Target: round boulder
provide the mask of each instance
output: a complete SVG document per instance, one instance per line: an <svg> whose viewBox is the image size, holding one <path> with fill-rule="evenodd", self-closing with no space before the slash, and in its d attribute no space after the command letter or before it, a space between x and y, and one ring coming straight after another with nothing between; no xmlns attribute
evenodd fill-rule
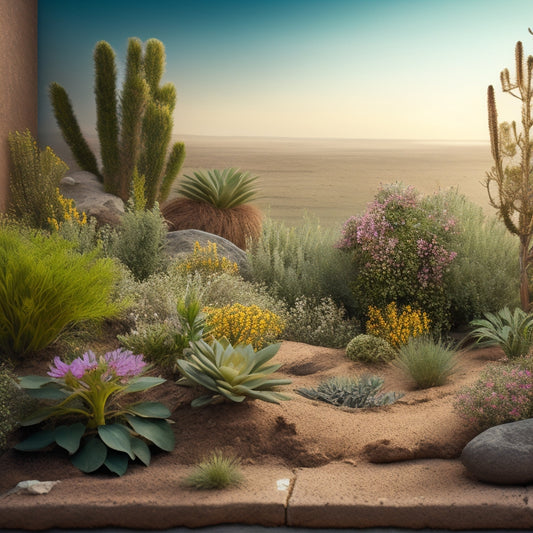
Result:
<svg viewBox="0 0 533 533"><path fill-rule="evenodd" d="M481 481L502 485L509 485L513 484L520 485L533 483L533 418L519 421L491 427L478 435L467 444L462 453L461 459L469 474Z"/></svg>
<svg viewBox="0 0 533 533"><path fill-rule="evenodd" d="M217 247L217 252L220 257L225 257L229 260L237 264L241 275L244 276L248 273L248 259L245 251L244 251L228 240L220 236L199 230L193 229L186 229L188 230L173 231L167 232L167 239L166 252L172 257L176 257L193 253L196 241L203 247L207 246L209 242L215 243Z"/></svg>

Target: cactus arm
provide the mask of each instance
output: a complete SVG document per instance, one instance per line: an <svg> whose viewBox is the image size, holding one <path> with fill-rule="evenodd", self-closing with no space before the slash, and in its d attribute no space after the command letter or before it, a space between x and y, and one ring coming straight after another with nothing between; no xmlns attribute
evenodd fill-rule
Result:
<svg viewBox="0 0 533 533"><path fill-rule="evenodd" d="M163 202L168 198L172 185L176 178L182 166L186 155L184 143L180 142L174 144L168 157L164 177L163 177L159 193L159 202Z"/></svg>

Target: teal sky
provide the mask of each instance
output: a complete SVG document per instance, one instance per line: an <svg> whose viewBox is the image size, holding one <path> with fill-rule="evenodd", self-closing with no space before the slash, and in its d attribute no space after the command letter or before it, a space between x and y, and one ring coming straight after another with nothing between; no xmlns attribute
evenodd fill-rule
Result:
<svg viewBox="0 0 533 533"><path fill-rule="evenodd" d="M499 73L506 66L513 72L515 42L522 40L527 54L533 54L533 36L527 32L533 25L533 0L98 0L39 0L39 127L41 134L56 129L47 93L52 80L62 84L68 92L83 130L88 134L94 133L95 122L92 53L97 40L109 41L117 55L119 74L122 70L128 37L159 38L166 46L167 64L164 81L174 82L179 100L174 114L175 134L296 137L473 140L487 140L486 91L488 84L495 84L500 119L519 119L519 109L513 98L500 92Z"/></svg>

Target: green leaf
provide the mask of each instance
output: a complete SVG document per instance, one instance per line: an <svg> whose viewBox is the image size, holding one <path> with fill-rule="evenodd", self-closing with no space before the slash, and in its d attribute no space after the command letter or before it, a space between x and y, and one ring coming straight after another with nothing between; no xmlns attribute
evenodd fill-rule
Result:
<svg viewBox="0 0 533 533"><path fill-rule="evenodd" d="M191 407L202 407L212 404L215 399L218 395L209 395L211 396L204 395L206 396L202 396L195 399L191 402Z"/></svg>
<svg viewBox="0 0 533 533"><path fill-rule="evenodd" d="M126 393L130 393L143 391L161 384L167 381L163 378L147 376L144 376L132 381L131 381L127 387L121 392Z"/></svg>
<svg viewBox="0 0 533 533"><path fill-rule="evenodd" d="M55 436L53 430L43 430L35 433L26 439L20 442L14 446L14 449L21 451L34 451L39 450L46 447L55 442Z"/></svg>
<svg viewBox="0 0 533 533"><path fill-rule="evenodd" d="M108 450L107 456L104 465L112 472L120 476L121 476L127 471L129 459L127 454L113 450Z"/></svg>
<svg viewBox="0 0 533 533"><path fill-rule="evenodd" d="M128 407L128 412L132 414L147 418L159 418L164 419L168 418L171 414L170 410L166 406L159 402L144 402Z"/></svg>
<svg viewBox="0 0 533 533"><path fill-rule="evenodd" d="M174 434L170 425L167 421L159 419L148 419L130 415L126 415L126 418L133 429L139 434L160 448L166 451L172 451L175 444Z"/></svg>
<svg viewBox="0 0 533 533"><path fill-rule="evenodd" d="M131 437L132 450L135 456L139 459L147 466L149 466L151 458L151 453L149 448L145 441L135 437Z"/></svg>
<svg viewBox="0 0 533 533"><path fill-rule="evenodd" d="M108 450L106 446L99 438L93 437L85 443L83 447L74 455L72 456L71 461L73 465L83 472L88 473L98 470L106 461Z"/></svg>
<svg viewBox="0 0 533 533"><path fill-rule="evenodd" d="M53 385L51 386L43 386L45 387L35 389L31 388L26 390L26 393L30 396L35 399L50 400L63 400L67 398L70 394L65 391L60 389Z"/></svg>
<svg viewBox="0 0 533 533"><path fill-rule="evenodd" d="M52 383L56 382L54 378L41 376L31 375L23 376L18 379L20 386L25 389L37 389L46 384Z"/></svg>
<svg viewBox="0 0 533 533"><path fill-rule="evenodd" d="M25 418L21 422L21 426L28 426L36 424L48 418L54 414L56 409L52 406L40 409L36 411L31 415Z"/></svg>
<svg viewBox="0 0 533 533"><path fill-rule="evenodd" d="M110 424L108 425L102 425L98 426L98 433L104 444L110 448L128 454L132 461L135 457L131 447L131 435L129 430L122 424Z"/></svg>
<svg viewBox="0 0 533 533"><path fill-rule="evenodd" d="M81 440L86 430L86 427L83 423L79 422L70 426L63 425L56 427L54 432L55 436L55 442L60 446L68 451L72 456L79 448Z"/></svg>

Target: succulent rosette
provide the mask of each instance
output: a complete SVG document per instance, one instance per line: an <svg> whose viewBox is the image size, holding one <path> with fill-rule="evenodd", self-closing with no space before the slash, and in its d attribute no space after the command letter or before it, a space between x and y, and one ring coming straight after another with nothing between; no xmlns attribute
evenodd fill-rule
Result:
<svg viewBox="0 0 533 533"><path fill-rule="evenodd" d="M55 443L69 452L73 464L85 473L93 472L104 466L112 472L121 475L126 472L130 460L139 460L147 466L151 463L150 443L166 451L174 449L174 435L169 422L170 410L159 402L147 401L128 404L123 401L125 395L144 391L165 382L163 378L144 375L148 367L141 355L119 349L98 357L90 350L68 364L56 356L46 376L27 376L19 378L20 385L30 396L47 403L22 422L23 426L35 425L49 419L67 418L69 424L58 425L51 429L41 429L16 445L15 449L23 451L36 451Z"/></svg>

